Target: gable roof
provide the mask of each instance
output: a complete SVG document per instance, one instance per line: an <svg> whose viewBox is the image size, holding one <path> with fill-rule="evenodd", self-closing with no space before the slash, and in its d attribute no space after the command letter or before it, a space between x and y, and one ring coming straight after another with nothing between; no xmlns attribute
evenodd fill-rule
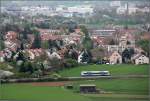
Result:
<svg viewBox="0 0 150 101"><path fill-rule="evenodd" d="M117 55L122 56L119 52L115 51L111 52L111 53L110 57L114 55L112 54L119 54Z"/></svg>
<svg viewBox="0 0 150 101"><path fill-rule="evenodd" d="M142 56L147 57L145 55L141 54L137 54L133 56L132 59L133 60L137 59Z"/></svg>

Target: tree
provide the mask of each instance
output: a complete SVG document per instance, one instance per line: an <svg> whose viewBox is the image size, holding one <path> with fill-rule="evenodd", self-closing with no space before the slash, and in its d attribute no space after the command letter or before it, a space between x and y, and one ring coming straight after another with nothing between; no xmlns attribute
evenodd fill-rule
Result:
<svg viewBox="0 0 150 101"><path fill-rule="evenodd" d="M150 53L149 48L150 47L149 44L149 40L142 40L144 39L140 40L136 43L145 51L145 52L148 57Z"/></svg>
<svg viewBox="0 0 150 101"><path fill-rule="evenodd" d="M89 50L93 48L93 43L90 37L84 37L84 38L82 42L84 49L85 49Z"/></svg>
<svg viewBox="0 0 150 101"><path fill-rule="evenodd" d="M127 41L127 45L131 45L131 42L129 41Z"/></svg>
<svg viewBox="0 0 150 101"><path fill-rule="evenodd" d="M27 62L23 62L19 67L19 72L25 72L23 73L29 72L31 75L34 71L34 69L31 63L32 62L25 61Z"/></svg>
<svg viewBox="0 0 150 101"><path fill-rule="evenodd" d="M99 62L103 61L102 60L105 56L105 51L106 53L105 49L101 48L95 48L91 50L92 56L93 61Z"/></svg>
<svg viewBox="0 0 150 101"><path fill-rule="evenodd" d="M21 41L20 49L23 50L24 50L24 45Z"/></svg>
<svg viewBox="0 0 150 101"><path fill-rule="evenodd" d="M65 68L75 67L79 65L78 64L77 60L69 58L65 60L64 65Z"/></svg>
<svg viewBox="0 0 150 101"><path fill-rule="evenodd" d="M69 49L69 50L65 52L64 56L66 57L64 58L70 58L76 60L78 60L78 55L77 51L73 49Z"/></svg>
<svg viewBox="0 0 150 101"><path fill-rule="evenodd" d="M82 44L85 49L89 50L93 48L93 43L89 35L88 31L85 26L80 26L81 30L84 34L86 36L83 37Z"/></svg>
<svg viewBox="0 0 150 101"><path fill-rule="evenodd" d="M84 36L89 36L89 34L87 28L85 26L81 25L80 27L81 31L86 35Z"/></svg>
<svg viewBox="0 0 150 101"><path fill-rule="evenodd" d="M41 38L39 32L35 30L34 32L35 36L34 43L33 41L32 48L41 48Z"/></svg>
<svg viewBox="0 0 150 101"><path fill-rule="evenodd" d="M129 63L131 60L131 58L134 53L134 49L132 48L127 48L129 49L126 48L122 53L122 61L125 63Z"/></svg>
<svg viewBox="0 0 150 101"><path fill-rule="evenodd" d="M77 60L78 60L78 54L74 49L71 54L71 58Z"/></svg>
<svg viewBox="0 0 150 101"><path fill-rule="evenodd" d="M8 23L4 25L2 25L0 29L2 33L5 33L9 31L21 32L21 29L19 25L15 24L12 24Z"/></svg>
<svg viewBox="0 0 150 101"><path fill-rule="evenodd" d="M23 28L25 29L21 32L23 39L27 39L28 38L27 35L27 33L28 35L30 31L27 31L30 29L27 28Z"/></svg>
<svg viewBox="0 0 150 101"><path fill-rule="evenodd" d="M34 69L31 62L28 62L27 67L28 65L27 72L30 72L32 74L34 71Z"/></svg>
<svg viewBox="0 0 150 101"><path fill-rule="evenodd" d="M90 63L92 60L92 55L90 51L85 50L83 51L84 53L82 55L82 61L80 62L85 62Z"/></svg>
<svg viewBox="0 0 150 101"><path fill-rule="evenodd" d="M115 45L115 41L112 39L109 43L109 45Z"/></svg>
<svg viewBox="0 0 150 101"><path fill-rule="evenodd" d="M50 40L49 39L48 44L49 49L54 48L58 49L59 50L60 49L60 45L58 44L58 40Z"/></svg>
<svg viewBox="0 0 150 101"><path fill-rule="evenodd" d="M1 36L0 38L0 50L3 50L5 48L4 41L5 40L2 40Z"/></svg>
<svg viewBox="0 0 150 101"><path fill-rule="evenodd" d="M54 59L50 59L49 61L54 70L56 70L56 71L61 69L61 61L57 58L52 58Z"/></svg>
<svg viewBox="0 0 150 101"><path fill-rule="evenodd" d="M42 44L42 48L44 49L48 49L49 48L49 44L48 41L43 41Z"/></svg>
<svg viewBox="0 0 150 101"><path fill-rule="evenodd" d="M48 45L49 49L53 48L53 41L52 40L48 40Z"/></svg>
<svg viewBox="0 0 150 101"><path fill-rule="evenodd" d="M18 55L16 59L16 61L23 60L21 61L25 61L25 57L22 51L19 51Z"/></svg>
<svg viewBox="0 0 150 101"><path fill-rule="evenodd" d="M26 67L24 61L19 67L19 72L26 72Z"/></svg>
<svg viewBox="0 0 150 101"><path fill-rule="evenodd" d="M73 21L64 21L62 26L63 26L69 30L69 32L74 32L74 29L77 28L77 23Z"/></svg>

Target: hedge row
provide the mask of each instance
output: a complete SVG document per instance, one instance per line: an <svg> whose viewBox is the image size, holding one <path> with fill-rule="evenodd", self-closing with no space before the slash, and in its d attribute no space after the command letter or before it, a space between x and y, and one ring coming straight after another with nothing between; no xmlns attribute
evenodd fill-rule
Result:
<svg viewBox="0 0 150 101"><path fill-rule="evenodd" d="M1 79L1 83L22 83L35 82L43 82L56 81L67 81L70 79L66 78L25 78L21 79Z"/></svg>

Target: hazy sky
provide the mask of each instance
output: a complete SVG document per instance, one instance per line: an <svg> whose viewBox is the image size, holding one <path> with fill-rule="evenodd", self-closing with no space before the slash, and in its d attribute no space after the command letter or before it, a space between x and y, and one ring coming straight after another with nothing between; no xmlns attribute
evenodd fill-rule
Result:
<svg viewBox="0 0 150 101"><path fill-rule="evenodd" d="M48 6L60 4L59 5L63 4L61 5L68 5L68 6L80 4L93 4L98 2L100 1L84 1L80 0L82 1L65 0L67 1L61 0L54 0L56 1L51 0L47 1L46 0L40 1L42 0L26 1L28 0L24 1L18 1L20 0L16 1L10 1L12 2L8 1L1 1L1 5L14 5L12 4L20 6L27 5L47 5ZM109 3L106 1L101 1L99 2L105 4L105 3Z"/></svg>
<svg viewBox="0 0 150 101"><path fill-rule="evenodd" d="M115 1L113 0L100 0L92 1L94 0L89 1L81 0L48 0L50 1L42 0L21 0L23 1L19 0L14 1L16 0L1 0L1 5L3 6L7 5L11 5L26 6L31 6L42 5L51 6L62 5L66 5L70 6L74 5L89 4L98 4L102 6L104 6L110 3L110 1ZM130 2L134 3L132 2L139 3L141 2L140 1L142 1L141 3L144 3L145 2L150 0L141 0L137 1L139 0L128 0L129 3ZM123 1L122 3L127 1L127 0L120 0Z"/></svg>

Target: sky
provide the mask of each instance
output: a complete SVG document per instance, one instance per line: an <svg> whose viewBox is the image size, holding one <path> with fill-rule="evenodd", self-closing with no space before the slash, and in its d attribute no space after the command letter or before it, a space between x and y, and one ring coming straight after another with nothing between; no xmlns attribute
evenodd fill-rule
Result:
<svg viewBox="0 0 150 101"><path fill-rule="evenodd" d="M43 0L15 0L17 1L13 0L1 0L1 5L3 6L7 5L11 5L26 6L36 6L40 5L51 6L62 5L71 6L75 5L88 4L98 4L102 6L105 6L109 4L111 2L109 1L114 1L116 0L94 0L96 1L92 0L87 1L85 0L47 0L49 1ZM140 2L140 0L139 1L135 0L128 0L129 4L131 2ZM149 0L141 0L142 2L140 3L143 3ZM127 2L127 0L120 0L124 2L121 3Z"/></svg>

